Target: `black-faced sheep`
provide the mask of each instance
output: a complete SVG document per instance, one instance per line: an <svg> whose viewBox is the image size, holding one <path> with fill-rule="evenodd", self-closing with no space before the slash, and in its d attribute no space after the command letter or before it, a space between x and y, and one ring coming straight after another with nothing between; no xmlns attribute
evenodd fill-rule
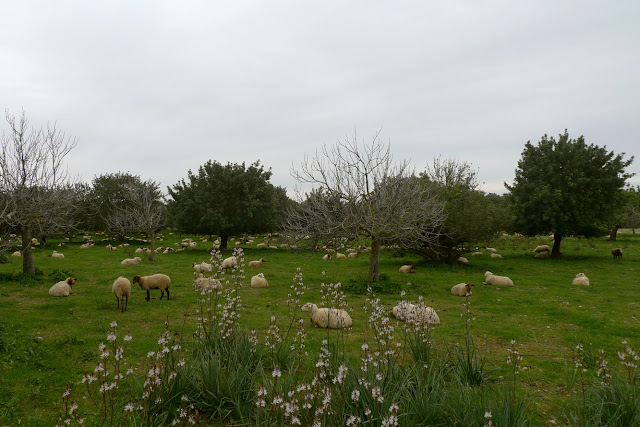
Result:
<svg viewBox="0 0 640 427"><path fill-rule="evenodd" d="M167 299L169 299L170 295L169 289L171 281L169 276L162 274L156 274L148 276L143 276L135 275L133 278L133 283L139 283L140 287L147 292L146 301L150 301L150 289L159 289L161 292L161 299L163 298L165 290L167 294Z"/></svg>
<svg viewBox="0 0 640 427"><path fill-rule="evenodd" d="M622 248L616 248L611 251L611 252L615 260L616 259L622 259L623 253L623 252Z"/></svg>

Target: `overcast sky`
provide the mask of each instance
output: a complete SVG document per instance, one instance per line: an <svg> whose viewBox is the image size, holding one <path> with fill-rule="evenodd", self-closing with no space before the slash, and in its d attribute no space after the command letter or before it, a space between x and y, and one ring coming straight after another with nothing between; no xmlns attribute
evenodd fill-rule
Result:
<svg viewBox="0 0 640 427"><path fill-rule="evenodd" d="M0 105L17 116L24 108L32 124L39 127L51 121L79 142L68 158L70 169L86 182L103 173L130 172L160 182L165 190L211 158L224 164L260 161L273 172L272 182L293 191L294 182L288 171L325 143L331 144L357 132L360 138L368 141L380 128L396 159L409 159L419 173L436 156L459 159L477 167L484 191L504 193L503 181L511 182L526 141L538 142L543 134L556 136L567 128L571 137L585 136L586 141L629 155L640 155L640 1L303 1L26 1L0 1ZM640 175L640 157L629 170ZM638 175L631 182L640 184Z"/></svg>

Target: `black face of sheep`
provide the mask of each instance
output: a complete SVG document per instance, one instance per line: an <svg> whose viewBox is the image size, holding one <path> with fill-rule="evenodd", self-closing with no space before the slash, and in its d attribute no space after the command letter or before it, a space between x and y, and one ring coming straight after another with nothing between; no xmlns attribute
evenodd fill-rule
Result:
<svg viewBox="0 0 640 427"><path fill-rule="evenodd" d="M620 248L616 248L611 251L611 252L615 260L616 259L622 259L623 253L622 249Z"/></svg>

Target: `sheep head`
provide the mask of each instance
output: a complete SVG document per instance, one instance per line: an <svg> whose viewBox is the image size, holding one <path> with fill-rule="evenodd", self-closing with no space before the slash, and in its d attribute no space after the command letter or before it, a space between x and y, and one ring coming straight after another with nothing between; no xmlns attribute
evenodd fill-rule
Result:
<svg viewBox="0 0 640 427"><path fill-rule="evenodd" d="M70 277L66 279L66 283L70 286L73 286L75 283L75 278L71 277Z"/></svg>
<svg viewBox="0 0 640 427"><path fill-rule="evenodd" d="M306 303L301 307L301 311L305 312L309 312L311 313L317 310L317 305L313 303L309 302L307 303Z"/></svg>
<svg viewBox="0 0 640 427"><path fill-rule="evenodd" d="M136 283L140 283L140 277L139 275L135 275L133 278L133 282L134 284ZM141 283L140 286L142 287Z"/></svg>

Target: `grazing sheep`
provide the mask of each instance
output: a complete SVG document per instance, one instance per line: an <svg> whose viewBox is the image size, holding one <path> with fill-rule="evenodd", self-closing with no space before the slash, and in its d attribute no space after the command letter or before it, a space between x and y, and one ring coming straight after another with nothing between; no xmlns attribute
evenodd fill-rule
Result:
<svg viewBox="0 0 640 427"><path fill-rule="evenodd" d="M340 253L336 253L336 259L345 259L347 258L345 254Z"/></svg>
<svg viewBox="0 0 640 427"><path fill-rule="evenodd" d="M328 253L323 256L323 260L331 260L332 258L331 254L329 253Z"/></svg>
<svg viewBox="0 0 640 427"><path fill-rule="evenodd" d="M490 257L493 258L502 258L502 256L500 254L496 253L491 253Z"/></svg>
<svg viewBox="0 0 640 427"><path fill-rule="evenodd" d="M459 257L457 261L461 263L465 263L466 264L468 263L468 259L464 257L460 256L462 257Z"/></svg>
<svg viewBox="0 0 640 427"><path fill-rule="evenodd" d="M495 275L489 271L485 271L485 279L484 284L498 286L514 286L513 281L509 278L505 276L499 276Z"/></svg>
<svg viewBox="0 0 640 427"><path fill-rule="evenodd" d="M211 273L212 271L212 264L209 264L204 261L203 261L199 264L198 264L194 262L193 261L192 266L197 273L203 273L207 272Z"/></svg>
<svg viewBox="0 0 640 427"><path fill-rule="evenodd" d="M128 304L128 298L131 292L131 282L127 278L120 276L114 282L112 286L112 291L118 302L117 308L120 308L120 304L122 312L126 311Z"/></svg>
<svg viewBox="0 0 640 427"><path fill-rule="evenodd" d="M62 258L66 257L63 255L65 254L59 253L58 252L54 250L51 256L53 258Z"/></svg>
<svg viewBox="0 0 640 427"><path fill-rule="evenodd" d="M263 262L267 262L265 258L261 258L260 260L254 261L250 261L248 265L250 267L255 267L257 268L262 267Z"/></svg>
<svg viewBox="0 0 640 427"><path fill-rule="evenodd" d="M402 273L407 273L412 274L414 273L413 269L414 269L417 267L413 264L409 264L411 265L404 265L399 268L399 272Z"/></svg>
<svg viewBox="0 0 640 427"><path fill-rule="evenodd" d="M476 251L477 252L473 252L472 255L473 256L482 256L483 254L482 252Z"/></svg>
<svg viewBox="0 0 640 427"><path fill-rule="evenodd" d="M75 283L75 279L72 277L68 277L65 281L61 281L52 286L49 291L49 295L56 297L66 297L70 295L72 291L72 287Z"/></svg>
<svg viewBox="0 0 640 427"><path fill-rule="evenodd" d="M136 257L132 258L128 258L121 261L121 265L138 265L138 264L142 259L139 257Z"/></svg>
<svg viewBox="0 0 640 427"><path fill-rule="evenodd" d="M623 253L623 252L622 248L616 248L611 251L611 252L615 260L616 259L622 259Z"/></svg>
<svg viewBox="0 0 640 427"><path fill-rule="evenodd" d="M263 273L259 273L259 274L252 277L251 279L250 286L253 287L260 288L269 287L268 282Z"/></svg>
<svg viewBox="0 0 640 427"><path fill-rule="evenodd" d="M491 253L495 253L498 251L495 248L487 247L486 246L485 250Z"/></svg>
<svg viewBox="0 0 640 427"><path fill-rule="evenodd" d="M205 277L201 272L194 281L194 285L196 289L202 289L206 290L211 289L222 289L222 285L219 280L212 277Z"/></svg>
<svg viewBox="0 0 640 427"><path fill-rule="evenodd" d="M12 253L12 256L17 257L23 256L22 255L20 251L16 251Z"/></svg>
<svg viewBox="0 0 640 427"><path fill-rule="evenodd" d="M440 320L437 314L433 308L425 306L423 302L415 305L407 301L401 301L391 309L391 313L396 319L403 320L413 325L430 324L440 324Z"/></svg>
<svg viewBox="0 0 640 427"><path fill-rule="evenodd" d="M159 289L161 292L161 299L163 298L165 290L166 290L168 300L170 296L169 288L171 283L170 277L164 274L155 274L148 276L143 276L135 275L133 278L133 283L139 283L140 287L147 292L146 301L150 301L150 289Z"/></svg>
<svg viewBox="0 0 640 427"><path fill-rule="evenodd" d="M237 258L234 256L224 259L219 269L220 272L224 270L227 271L237 267Z"/></svg>
<svg viewBox="0 0 640 427"><path fill-rule="evenodd" d="M464 297L468 295L472 295L472 287L475 286L471 283L458 283L460 284L454 285L451 289L451 293L454 295Z"/></svg>
<svg viewBox="0 0 640 427"><path fill-rule="evenodd" d="M358 257L360 253L361 252L355 251L357 252L352 252L348 254L348 257L351 258L358 258Z"/></svg>
<svg viewBox="0 0 640 427"><path fill-rule="evenodd" d="M339 329L351 327L352 323L352 320L348 313L344 310L338 309L318 308L316 304L310 303L306 303L301 307L301 311L311 313L311 322L317 327L335 329Z"/></svg>
<svg viewBox="0 0 640 427"><path fill-rule="evenodd" d="M574 285L580 285L589 286L589 280L587 276L583 273L578 273L571 283Z"/></svg>

